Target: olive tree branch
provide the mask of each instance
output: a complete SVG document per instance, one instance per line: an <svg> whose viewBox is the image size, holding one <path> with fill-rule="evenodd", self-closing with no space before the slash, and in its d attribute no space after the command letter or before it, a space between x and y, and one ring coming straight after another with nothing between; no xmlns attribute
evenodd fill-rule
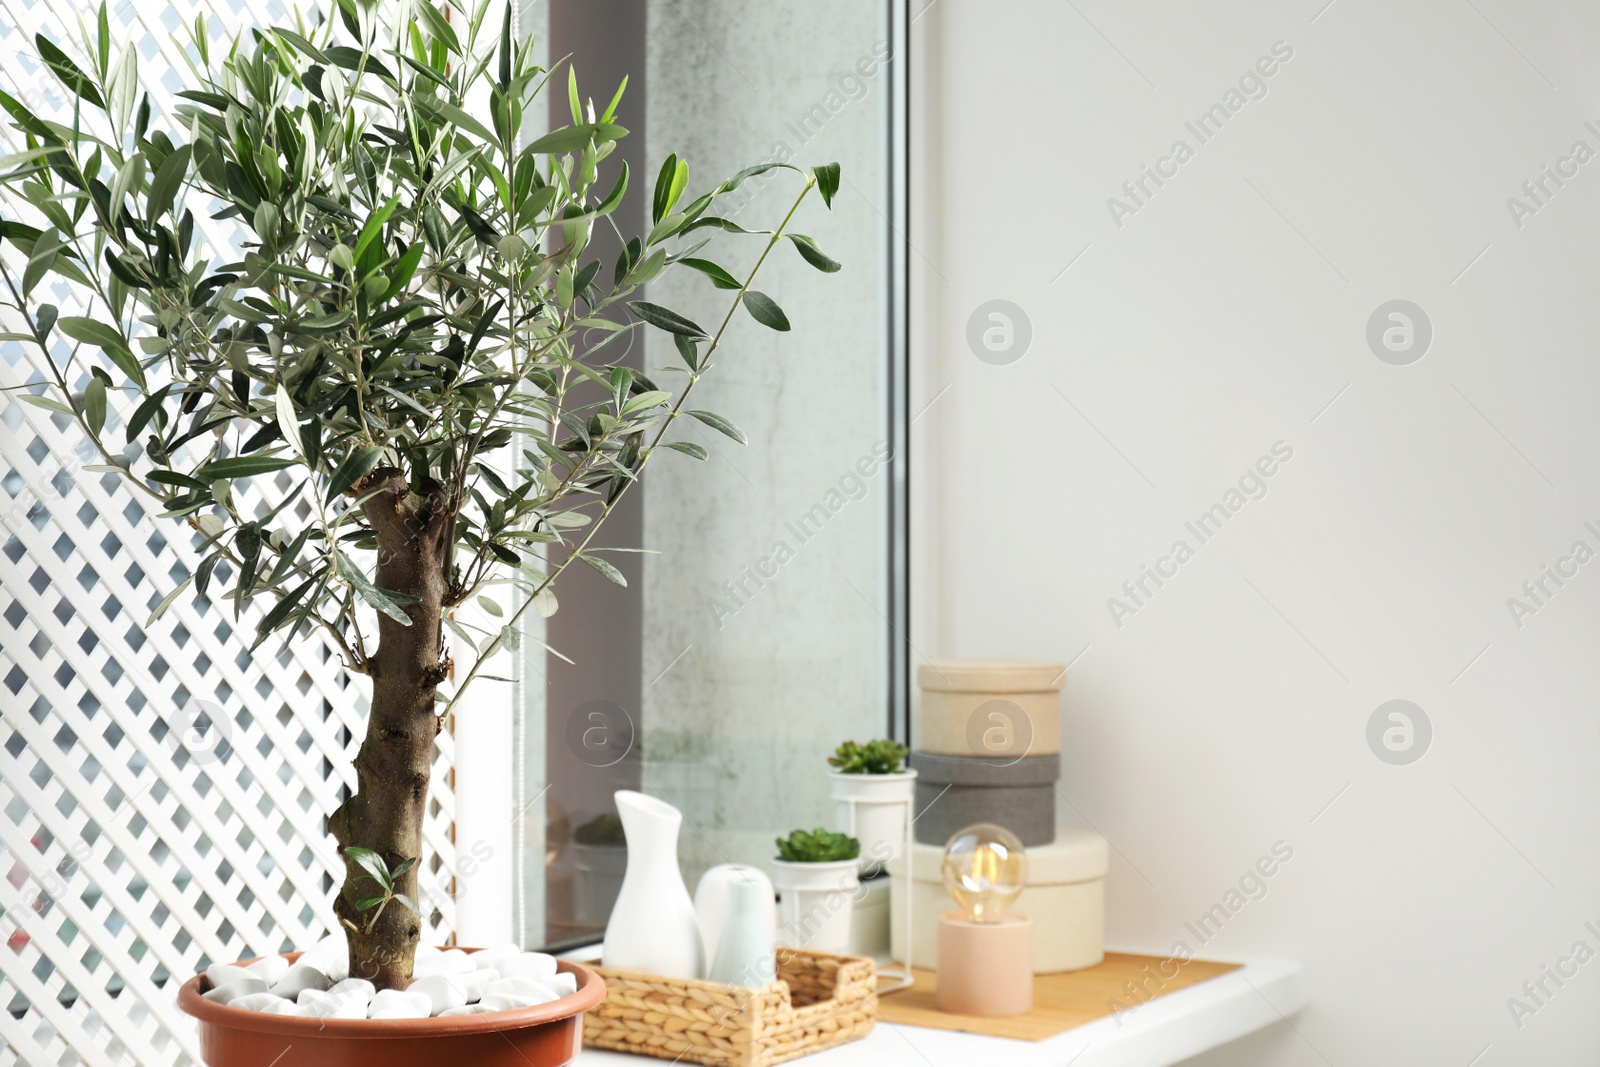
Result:
<svg viewBox="0 0 1600 1067"><path fill-rule="evenodd" d="M653 455L667 431L679 416L686 401L701 376L694 373L646 450L641 452L634 479L626 481L616 496L605 505L575 549L551 571L510 615L505 626L515 626L535 601L576 559L580 558L606 519ZM807 174L805 185L779 226L775 229L757 261L741 286L711 341L701 362L701 370L708 368L711 355L718 349L725 332L764 263L816 182L815 174ZM441 718L448 716L489 658L483 653L477 657L472 667L439 713Z"/></svg>

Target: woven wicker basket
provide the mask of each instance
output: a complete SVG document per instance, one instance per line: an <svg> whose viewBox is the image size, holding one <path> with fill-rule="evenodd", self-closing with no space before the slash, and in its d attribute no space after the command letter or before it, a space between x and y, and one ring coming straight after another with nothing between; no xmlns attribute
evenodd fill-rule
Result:
<svg viewBox="0 0 1600 1067"><path fill-rule="evenodd" d="M615 968L593 967L606 981L606 998L585 1015L584 1045L700 1064L739 1067L767 1067L865 1036L872 1029L877 1013L875 964L869 959L782 948L778 950L778 981L756 990L696 980L671 978Z"/></svg>

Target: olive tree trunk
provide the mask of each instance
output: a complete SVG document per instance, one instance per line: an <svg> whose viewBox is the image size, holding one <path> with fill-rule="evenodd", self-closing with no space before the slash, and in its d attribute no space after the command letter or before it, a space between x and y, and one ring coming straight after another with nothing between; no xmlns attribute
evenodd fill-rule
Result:
<svg viewBox="0 0 1600 1067"><path fill-rule="evenodd" d="M354 492L368 493L387 482L390 487L366 499L362 509L377 539L377 587L418 598L404 609L410 626L378 613L379 644L366 665L373 686L367 733L356 756L357 791L330 816L329 828L342 850L353 845L380 853L391 870L407 859L420 859L433 747L441 725L433 694L448 671L441 644L441 617L452 510L409 490L400 471L384 469L373 472ZM371 981L379 989L404 989L411 980L422 919L397 901L391 901L374 920L375 906L359 912L355 904L382 891L363 869L345 855L346 877L334 906L348 936L350 975ZM421 904L417 889L420 863L395 880L394 890Z"/></svg>

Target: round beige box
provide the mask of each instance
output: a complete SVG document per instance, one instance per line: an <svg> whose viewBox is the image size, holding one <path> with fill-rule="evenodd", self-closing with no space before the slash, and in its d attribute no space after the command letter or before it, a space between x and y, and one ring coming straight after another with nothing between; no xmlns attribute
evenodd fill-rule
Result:
<svg viewBox="0 0 1600 1067"><path fill-rule="evenodd" d="M1099 965L1104 956L1104 879L1108 870L1109 850L1105 839L1089 830L1069 829L1061 831L1053 844L1028 847L1028 883L1008 912L1033 920L1033 967L1035 974L1075 970ZM937 961L939 916L957 909L941 879L942 846L913 844L913 966L932 969ZM903 905L900 881L904 876L905 860L898 856L887 865L896 884L890 888L892 959L904 960L905 925L898 911Z"/></svg>
<svg viewBox="0 0 1600 1067"><path fill-rule="evenodd" d="M1065 668L1060 662L1016 660L951 660L923 662L918 668L918 682L921 692L917 749L935 755L988 757L1053 755L1060 753L1060 692L1066 678Z"/></svg>

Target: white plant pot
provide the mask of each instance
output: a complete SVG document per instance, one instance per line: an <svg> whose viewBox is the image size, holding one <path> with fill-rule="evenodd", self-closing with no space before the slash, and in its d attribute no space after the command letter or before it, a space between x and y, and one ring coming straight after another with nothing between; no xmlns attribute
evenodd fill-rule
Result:
<svg viewBox="0 0 1600 1067"><path fill-rule="evenodd" d="M830 773L831 793L835 803L837 829L859 839L861 849L859 867L863 873L874 873L903 852L907 825L915 794L916 771L908 769L894 774Z"/></svg>
<svg viewBox="0 0 1600 1067"><path fill-rule="evenodd" d="M774 884L780 895L778 911L780 944L819 952L844 953L849 951L854 898L860 886L858 859L812 863L796 863L774 859L772 863Z"/></svg>
<svg viewBox="0 0 1600 1067"><path fill-rule="evenodd" d="M672 805L641 793L620 789L614 795L627 840L627 866L619 896L607 926L602 955L604 965L664 976L697 979L705 974L704 948L693 906L679 868L676 848L683 815Z"/></svg>

